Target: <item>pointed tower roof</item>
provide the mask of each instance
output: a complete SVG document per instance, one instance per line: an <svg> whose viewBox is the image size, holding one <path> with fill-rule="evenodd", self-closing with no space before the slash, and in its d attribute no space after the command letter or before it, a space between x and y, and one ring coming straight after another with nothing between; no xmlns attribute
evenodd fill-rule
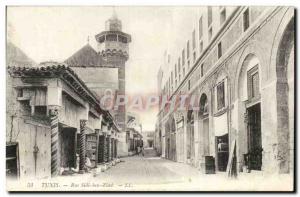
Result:
<svg viewBox="0 0 300 197"><path fill-rule="evenodd" d="M23 66L31 67L37 65L34 61L30 58L19 48L11 42L7 42L6 51L6 58L7 66L25 67Z"/></svg>
<svg viewBox="0 0 300 197"><path fill-rule="evenodd" d="M70 57L66 60L64 62L68 64L71 67L86 67L101 66L103 61L100 55L91 47L89 43L88 43Z"/></svg>
<svg viewBox="0 0 300 197"><path fill-rule="evenodd" d="M113 9L113 13L111 17L105 22L105 30L108 31L122 31L122 24L121 20L118 19L115 9Z"/></svg>

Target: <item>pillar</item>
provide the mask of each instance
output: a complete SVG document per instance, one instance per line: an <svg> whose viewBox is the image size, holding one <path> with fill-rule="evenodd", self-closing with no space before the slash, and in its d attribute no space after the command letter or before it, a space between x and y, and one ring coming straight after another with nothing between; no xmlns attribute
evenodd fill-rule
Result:
<svg viewBox="0 0 300 197"><path fill-rule="evenodd" d="M103 161L104 163L108 161L107 152L108 152L107 147L107 137L105 133L104 136L104 141L103 156Z"/></svg>
<svg viewBox="0 0 300 197"><path fill-rule="evenodd" d="M115 139L115 158L117 158L118 153L117 149L118 151L118 141L119 140Z"/></svg>
<svg viewBox="0 0 300 197"><path fill-rule="evenodd" d="M105 140L106 142L106 150L105 155L106 153L105 161L107 162L111 161L109 160L110 156L109 158L110 150L110 137L111 136L107 135Z"/></svg>
<svg viewBox="0 0 300 197"><path fill-rule="evenodd" d="M53 177L58 175L60 170L60 166L59 147L59 129L58 125L59 121L58 116L59 118L59 106L50 106L49 109L50 120L51 128L51 176Z"/></svg>
<svg viewBox="0 0 300 197"><path fill-rule="evenodd" d="M97 167L97 165L99 158L99 137L100 129L95 129L95 132L97 137L96 146L95 161L95 167Z"/></svg>
<svg viewBox="0 0 300 197"><path fill-rule="evenodd" d="M86 142L85 134L86 132L86 126L87 120L80 120L80 144L79 161L79 173L83 174L84 172L85 160L86 158L85 159L86 153L86 146L85 148Z"/></svg>
<svg viewBox="0 0 300 197"><path fill-rule="evenodd" d="M110 151L111 153L111 144L110 135L108 135L106 139L107 141L106 140L107 146L107 162L109 162L111 158Z"/></svg>
<svg viewBox="0 0 300 197"><path fill-rule="evenodd" d="M111 138L111 160L115 159L114 158L114 138Z"/></svg>

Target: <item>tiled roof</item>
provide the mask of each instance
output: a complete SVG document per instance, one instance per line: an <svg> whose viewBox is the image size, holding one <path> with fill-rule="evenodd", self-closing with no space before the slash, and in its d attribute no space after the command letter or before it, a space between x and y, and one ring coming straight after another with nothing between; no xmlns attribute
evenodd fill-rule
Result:
<svg viewBox="0 0 300 197"><path fill-rule="evenodd" d="M38 77L56 77L61 78L74 88L75 88L78 93L83 96L88 96L96 103L97 99L93 93L91 91L85 84L72 69L67 66L63 64L53 64L52 66L40 67L8 67L8 70L9 74L15 77L29 77L33 78Z"/></svg>
<svg viewBox="0 0 300 197"><path fill-rule="evenodd" d="M64 62L68 64L71 67L78 67L87 66L91 67L96 66L101 66L103 62L103 61L100 55L88 44L87 44L79 50L74 54L66 60Z"/></svg>

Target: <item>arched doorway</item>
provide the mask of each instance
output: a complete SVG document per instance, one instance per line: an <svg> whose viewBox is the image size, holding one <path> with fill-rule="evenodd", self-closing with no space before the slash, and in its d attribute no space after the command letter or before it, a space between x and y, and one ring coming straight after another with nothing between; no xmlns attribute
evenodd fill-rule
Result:
<svg viewBox="0 0 300 197"><path fill-rule="evenodd" d="M185 158L184 157L184 149L185 151L184 142L184 118L182 114L181 113L177 113L179 114L176 114L176 120L175 118L176 126L176 161L179 162L184 162Z"/></svg>
<svg viewBox="0 0 300 197"><path fill-rule="evenodd" d="M288 173L291 168L293 168L294 163L292 157L294 149L294 88L294 27L294 17L289 22L285 29L279 45L276 60L276 70L277 82L276 86L277 108L277 129L278 147L278 151L279 173Z"/></svg>
<svg viewBox="0 0 300 197"><path fill-rule="evenodd" d="M165 158L168 159L170 158L170 127L168 121L165 125Z"/></svg>
<svg viewBox="0 0 300 197"><path fill-rule="evenodd" d="M176 161L176 127L175 120L173 117L171 120L171 124L170 127L171 125L170 129L171 127L170 138L170 155L171 153L170 158L171 160Z"/></svg>
<svg viewBox="0 0 300 197"><path fill-rule="evenodd" d="M243 165L249 170L262 170L262 150L263 152L262 144L261 121L261 98L260 91L261 93L260 70L260 64L258 58L254 54L250 54L243 60L242 68L239 77L239 86L238 90L239 104L239 116L244 118L240 119L239 134L239 148L242 155L241 156L243 159Z"/></svg>
<svg viewBox="0 0 300 197"><path fill-rule="evenodd" d="M208 156L210 155L209 140L210 142L209 135L209 117L208 100L207 95L203 93L200 98L200 104L199 117L199 125L201 128L199 129L201 133L200 134L201 141L203 145L202 146L202 152L200 149L199 153L203 155L199 155L201 156L199 157Z"/></svg>
<svg viewBox="0 0 300 197"><path fill-rule="evenodd" d="M188 110L187 119L187 158L190 163L193 163L194 159L195 150L194 145L194 115L193 110Z"/></svg>

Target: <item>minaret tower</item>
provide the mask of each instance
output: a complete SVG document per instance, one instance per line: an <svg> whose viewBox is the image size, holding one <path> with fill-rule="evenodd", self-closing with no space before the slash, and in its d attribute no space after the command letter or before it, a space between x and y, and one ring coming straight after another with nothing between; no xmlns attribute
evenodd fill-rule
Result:
<svg viewBox="0 0 300 197"><path fill-rule="evenodd" d="M121 95L125 95L125 63L129 57L129 53L128 46L131 41L131 35L122 32L122 25L121 21L117 17L115 11L112 17L107 20L105 24L105 31L104 31L97 35L95 37L98 43L98 51L104 60L107 67L118 68L118 89L117 94ZM122 107L115 113L117 118L118 125L125 131L126 127L126 108Z"/></svg>

